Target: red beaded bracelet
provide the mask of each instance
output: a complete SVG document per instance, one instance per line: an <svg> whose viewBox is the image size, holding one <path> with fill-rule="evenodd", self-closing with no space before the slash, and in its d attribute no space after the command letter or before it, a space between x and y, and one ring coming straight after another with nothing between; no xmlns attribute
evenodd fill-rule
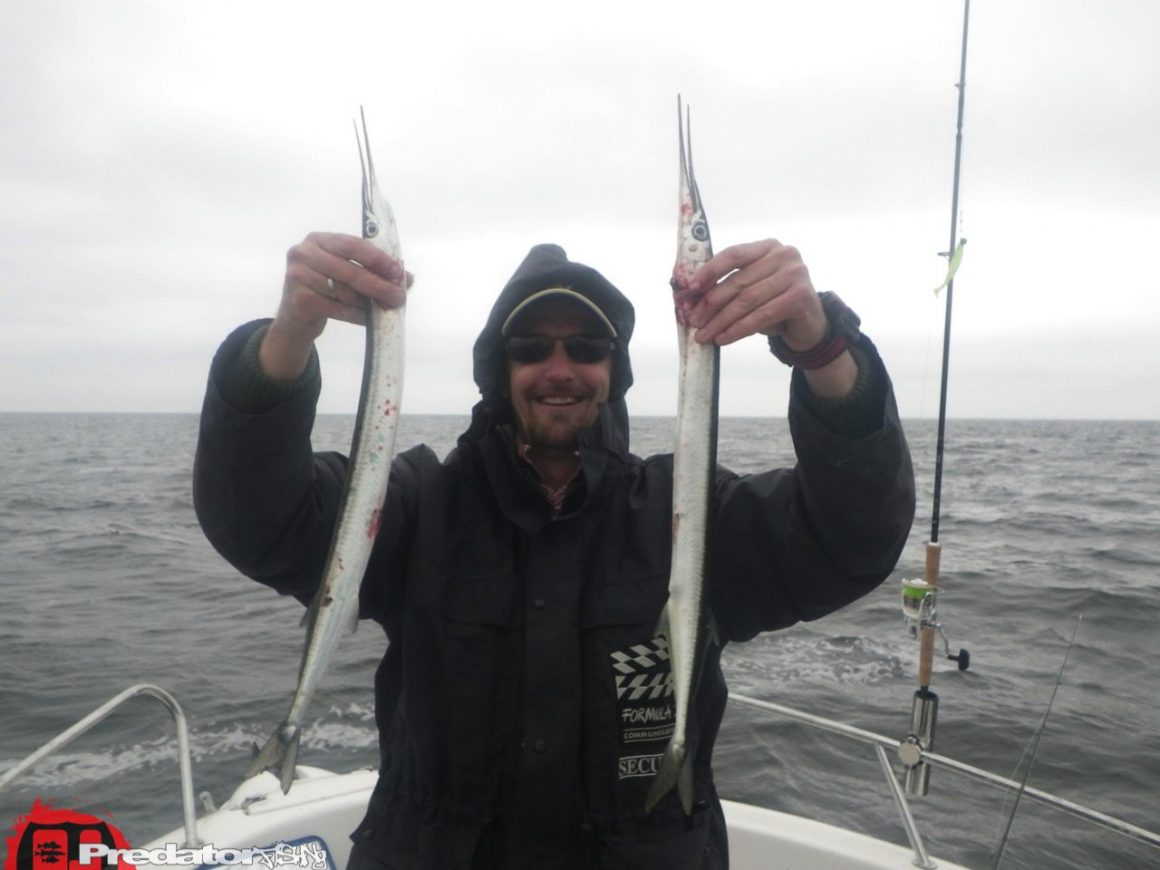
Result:
<svg viewBox="0 0 1160 870"><path fill-rule="evenodd" d="M795 351L789 347L781 336L769 336L769 346L772 354L784 364L805 370L811 370L821 368L837 359L859 335L860 318L833 292L823 292L818 294L827 319L827 331L823 338L814 346L804 351Z"/></svg>

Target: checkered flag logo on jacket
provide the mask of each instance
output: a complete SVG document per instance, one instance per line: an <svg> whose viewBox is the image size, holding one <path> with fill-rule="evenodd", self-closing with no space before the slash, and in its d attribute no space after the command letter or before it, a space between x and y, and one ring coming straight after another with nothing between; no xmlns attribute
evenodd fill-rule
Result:
<svg viewBox="0 0 1160 870"><path fill-rule="evenodd" d="M654 699L671 696L673 691L671 668L668 663L670 659L667 638L659 636L648 643L635 645L624 651L617 651L610 654L615 677L618 700L625 699L629 700Z"/></svg>

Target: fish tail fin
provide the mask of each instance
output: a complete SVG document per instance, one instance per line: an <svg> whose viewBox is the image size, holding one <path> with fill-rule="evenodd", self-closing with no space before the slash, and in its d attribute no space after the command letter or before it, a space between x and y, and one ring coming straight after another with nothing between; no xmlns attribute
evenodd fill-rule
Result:
<svg viewBox="0 0 1160 870"><path fill-rule="evenodd" d="M284 794L289 792L296 771L300 732L295 728L293 735L287 743L283 760L280 767L280 784Z"/></svg>
<svg viewBox="0 0 1160 870"><path fill-rule="evenodd" d="M299 728L283 723L275 731L264 746L254 756L246 770L245 776L249 778L268 770L274 772L279 778L283 793L288 793L294 777L299 746L300 733Z"/></svg>
<svg viewBox="0 0 1160 870"><path fill-rule="evenodd" d="M681 765L678 777L678 795L686 816L691 815L694 801L693 772L692 756L688 755Z"/></svg>
<svg viewBox="0 0 1160 870"><path fill-rule="evenodd" d="M687 747L682 744L676 745L671 743L660 760L657 772L646 797L645 806L646 813L650 813L665 795L676 787L685 815L692 815L693 793L692 758L687 751Z"/></svg>

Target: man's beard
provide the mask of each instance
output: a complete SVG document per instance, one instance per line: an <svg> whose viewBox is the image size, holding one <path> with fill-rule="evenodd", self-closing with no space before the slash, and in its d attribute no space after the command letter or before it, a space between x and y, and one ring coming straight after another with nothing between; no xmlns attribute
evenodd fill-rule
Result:
<svg viewBox="0 0 1160 870"><path fill-rule="evenodd" d="M588 428L595 422L596 414L594 413L585 422L581 423L560 420L544 419L534 416L530 419L522 421L520 425L520 434L533 450L543 455L574 455L579 449L579 432Z"/></svg>

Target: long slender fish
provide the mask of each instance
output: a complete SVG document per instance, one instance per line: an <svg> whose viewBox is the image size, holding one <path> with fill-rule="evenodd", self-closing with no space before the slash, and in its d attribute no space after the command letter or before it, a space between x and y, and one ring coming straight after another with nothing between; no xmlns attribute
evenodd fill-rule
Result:
<svg viewBox="0 0 1160 870"><path fill-rule="evenodd" d="M296 691L288 714L250 764L247 777L268 769L278 771L283 792L288 792L293 781L304 714L344 630L357 627L359 589L377 534L395 448L404 373L404 308L386 310L368 300L365 359L361 392L348 470L336 525L320 588L306 615L307 637ZM393 211L378 189L363 115L359 150L363 173L362 194L362 235L398 261L402 258Z"/></svg>
<svg viewBox="0 0 1160 870"><path fill-rule="evenodd" d="M678 98L680 165L678 248L672 279L680 353L678 412L674 456L672 552L668 598L657 632L668 640L676 709L673 733L645 801L648 812L675 786L686 814L691 814L693 797L692 765L695 749L689 738L689 723L705 632L705 620L703 596L711 490L716 461L719 349L715 343L702 344L694 341L695 329L687 323L686 315L701 298L688 287L693 274L713 256L709 228L692 168L691 136Z"/></svg>

